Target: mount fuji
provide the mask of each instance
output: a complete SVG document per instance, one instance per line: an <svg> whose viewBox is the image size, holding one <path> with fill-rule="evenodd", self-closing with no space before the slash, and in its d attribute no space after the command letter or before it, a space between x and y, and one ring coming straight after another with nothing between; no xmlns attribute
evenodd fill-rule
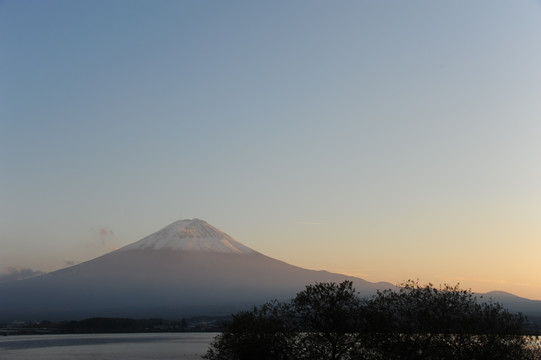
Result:
<svg viewBox="0 0 541 360"><path fill-rule="evenodd" d="M309 283L352 281L361 295L373 294L378 289L392 288L391 283L372 283L359 278L322 271L303 269L269 257L249 248L218 229L199 219L177 221L142 239L110 253L86 262L34 278L0 283L0 321L25 320L74 320L92 317L177 318L200 315L226 315L258 305L273 299L289 299Z"/></svg>

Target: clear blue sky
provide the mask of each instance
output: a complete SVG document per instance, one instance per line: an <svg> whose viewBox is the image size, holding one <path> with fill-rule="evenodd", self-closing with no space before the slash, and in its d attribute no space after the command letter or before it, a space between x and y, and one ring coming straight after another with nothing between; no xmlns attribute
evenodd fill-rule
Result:
<svg viewBox="0 0 541 360"><path fill-rule="evenodd" d="M541 300L541 17L540 1L256 1L7 1L0 2L0 268L21 267L49 271L89 259L137 240L181 218L202 218L255 250L299 266L358 275L368 280L398 282L411 278L438 283L460 283L477 291L504 290Z"/></svg>

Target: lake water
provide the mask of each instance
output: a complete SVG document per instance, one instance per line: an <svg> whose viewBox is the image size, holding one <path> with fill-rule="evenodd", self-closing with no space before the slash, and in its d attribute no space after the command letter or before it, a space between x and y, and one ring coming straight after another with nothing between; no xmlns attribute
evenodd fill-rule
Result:
<svg viewBox="0 0 541 360"><path fill-rule="evenodd" d="M44 360L103 360L107 359L124 360L146 360L151 359L170 360L190 360L199 359L205 353L213 339L219 333L170 333L146 334L96 334L74 335L16 335L0 337L0 360L22 359L27 360L37 359Z"/></svg>

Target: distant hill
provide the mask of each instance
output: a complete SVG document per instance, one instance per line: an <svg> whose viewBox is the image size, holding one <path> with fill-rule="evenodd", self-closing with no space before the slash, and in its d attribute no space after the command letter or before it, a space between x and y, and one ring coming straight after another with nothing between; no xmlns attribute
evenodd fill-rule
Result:
<svg viewBox="0 0 541 360"><path fill-rule="evenodd" d="M522 313L527 316L530 321L535 324L537 329L541 329L541 300L532 300L501 291L493 291L485 294L481 294L485 300L492 299L504 305L509 311L517 313Z"/></svg>

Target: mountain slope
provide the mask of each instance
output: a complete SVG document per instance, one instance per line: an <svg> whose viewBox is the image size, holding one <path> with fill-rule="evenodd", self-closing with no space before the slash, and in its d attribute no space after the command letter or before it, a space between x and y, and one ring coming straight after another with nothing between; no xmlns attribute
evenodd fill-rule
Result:
<svg viewBox="0 0 541 360"><path fill-rule="evenodd" d="M333 273L303 269L263 255L236 241L228 235L200 220L195 219L178 221L141 240L98 258L36 278L0 284L0 321L21 320L42 320L79 319L95 316L113 316L177 318L203 314L222 315L248 308L275 298L288 299L309 283L351 280L362 295L374 294L377 289L393 287L387 283L371 283L361 279Z"/></svg>

